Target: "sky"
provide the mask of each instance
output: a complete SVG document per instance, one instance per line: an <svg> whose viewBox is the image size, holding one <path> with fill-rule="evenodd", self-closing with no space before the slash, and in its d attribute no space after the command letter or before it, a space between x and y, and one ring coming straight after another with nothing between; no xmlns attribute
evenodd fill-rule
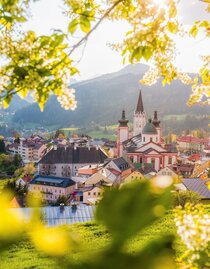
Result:
<svg viewBox="0 0 210 269"><path fill-rule="evenodd" d="M124 67L122 63L122 58L119 52L114 51L107 45L110 43L118 43L123 40L124 35L129 28L125 22L112 22L104 21L99 27L90 37L84 50L82 47L73 55L75 61L78 61L77 66L80 71L80 76L76 79L88 79L102 74L114 72ZM40 0L31 5L31 11L32 17L23 28L28 30L31 29L35 31L39 34L48 34L52 33L52 29L57 29L66 30L68 25L69 19L63 14L64 8L62 5L62 0ZM210 54L210 42L203 37L205 36L199 35L197 39L189 38L176 38L178 53L176 63L181 70L191 72L198 72L198 71L202 64L199 55ZM186 24L190 28L194 21L206 19L209 19L209 14L205 11L206 5L198 0L180 0L179 9L179 14L184 24ZM81 37L80 33L76 33L71 43L75 43Z"/></svg>

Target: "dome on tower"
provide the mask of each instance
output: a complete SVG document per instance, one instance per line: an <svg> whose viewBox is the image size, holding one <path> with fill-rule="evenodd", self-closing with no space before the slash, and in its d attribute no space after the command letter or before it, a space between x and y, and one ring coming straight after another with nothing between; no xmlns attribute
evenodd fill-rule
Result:
<svg viewBox="0 0 210 269"><path fill-rule="evenodd" d="M154 125L153 124L151 119L150 118L144 127L142 131L142 134L153 134L151 135L155 134L153 135L157 134L157 131Z"/></svg>

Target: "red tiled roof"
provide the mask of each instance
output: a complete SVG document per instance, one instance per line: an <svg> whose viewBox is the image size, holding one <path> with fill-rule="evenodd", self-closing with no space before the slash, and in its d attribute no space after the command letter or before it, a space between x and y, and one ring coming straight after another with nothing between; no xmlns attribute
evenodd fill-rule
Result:
<svg viewBox="0 0 210 269"><path fill-rule="evenodd" d="M190 136L182 136L178 138L177 139L178 142L195 143L200 144L208 144L210 141L210 139L208 138L198 138L188 135Z"/></svg>
<svg viewBox="0 0 210 269"><path fill-rule="evenodd" d="M32 179L32 177L30 176L25 176L22 178L25 183L29 183Z"/></svg>
<svg viewBox="0 0 210 269"><path fill-rule="evenodd" d="M201 158L200 154L193 154L187 158L189 159L187 160L193 161L197 161L201 159Z"/></svg>

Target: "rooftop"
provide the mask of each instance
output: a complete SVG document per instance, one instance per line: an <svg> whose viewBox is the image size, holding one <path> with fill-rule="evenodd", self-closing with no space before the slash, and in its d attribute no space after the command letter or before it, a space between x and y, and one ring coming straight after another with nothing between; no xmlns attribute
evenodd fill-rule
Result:
<svg viewBox="0 0 210 269"><path fill-rule="evenodd" d="M155 127L151 121L151 119L149 119L149 120L144 127L142 131L142 134L153 134L151 135L156 134L157 134L157 131Z"/></svg>
<svg viewBox="0 0 210 269"><path fill-rule="evenodd" d="M185 185L187 189L198 193L202 198L206 198L210 199L210 191L208 187L208 185L210 182L209 180L205 180L198 178L187 178L182 180L184 185Z"/></svg>
<svg viewBox="0 0 210 269"><path fill-rule="evenodd" d="M53 148L41 159L39 163L44 164L66 163L82 163L86 164L91 163L104 163L104 161L107 157L103 151L99 148L93 147L79 147L73 148L75 147L58 147L57 149Z"/></svg>
<svg viewBox="0 0 210 269"><path fill-rule="evenodd" d="M47 225L48 226L55 226L59 225L76 223L85 222L93 220L94 216L94 214L95 206L88 206L84 204L79 204L81 205L71 206L64 206L63 208L57 207L42 207L41 210ZM22 213L25 219L27 219L31 216L32 212L32 208L13 208L14 211Z"/></svg>
<svg viewBox="0 0 210 269"><path fill-rule="evenodd" d="M67 178L63 178L47 176L41 176L37 175L39 176L34 177L30 184L35 184L51 186L61 187L65 188L71 186L75 184L75 183L76 182L71 179Z"/></svg>

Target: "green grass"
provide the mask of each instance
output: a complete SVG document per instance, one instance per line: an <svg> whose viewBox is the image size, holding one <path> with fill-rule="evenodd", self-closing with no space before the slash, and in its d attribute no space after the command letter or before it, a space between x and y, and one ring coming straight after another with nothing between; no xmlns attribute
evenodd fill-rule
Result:
<svg viewBox="0 0 210 269"><path fill-rule="evenodd" d="M0 268L9 269L54 269L58 268L54 260L51 259L38 252L26 238L25 240L15 245L8 250L3 252L1 256ZM77 263L87 258L89 259L99 250L103 249L109 244L110 240L110 236L108 232L102 227L92 222L90 223L80 224L76 224L69 226L64 227L72 232L79 238L81 242L81 246L79 251L76 251L70 254L70 252L68 257L72 262ZM169 233L176 234L176 230L174 222L172 213L168 212L163 218L144 230L138 235L134 238L130 240L127 245L127 251L134 253L140 249L151 240L157 238L162 235ZM184 248L179 239L178 238L175 245L176 251L178 256L183 252Z"/></svg>
<svg viewBox="0 0 210 269"><path fill-rule="evenodd" d="M117 135L115 134L105 134L103 130L99 130L97 131L93 131L87 132L87 135L91 136L92 138L96 138L100 139L104 138L114 141L118 140L117 139Z"/></svg>

